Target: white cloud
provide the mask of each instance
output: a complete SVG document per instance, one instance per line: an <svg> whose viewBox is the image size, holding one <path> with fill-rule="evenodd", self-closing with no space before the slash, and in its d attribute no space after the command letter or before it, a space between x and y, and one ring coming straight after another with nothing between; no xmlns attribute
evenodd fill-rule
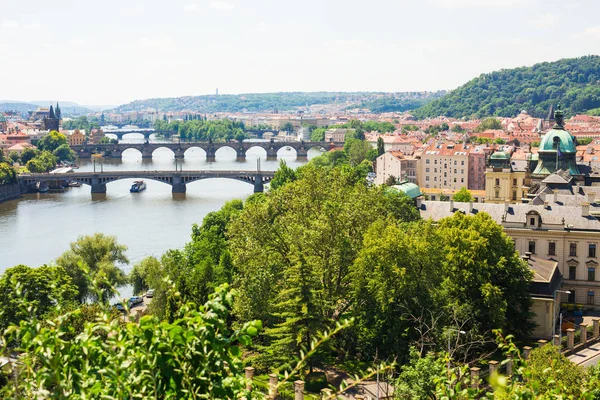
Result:
<svg viewBox="0 0 600 400"><path fill-rule="evenodd" d="M184 11L196 11L198 7L197 8L197 4L189 3L191 4L186 4L184 7Z"/></svg>
<svg viewBox="0 0 600 400"><path fill-rule="evenodd" d="M174 47L175 46L175 42L170 38L166 37L162 38L151 38L145 37L140 39L140 44L145 47L149 47L165 49Z"/></svg>
<svg viewBox="0 0 600 400"><path fill-rule="evenodd" d="M261 33L263 33L267 32L268 28L265 22L260 22L256 29L256 30Z"/></svg>
<svg viewBox="0 0 600 400"><path fill-rule="evenodd" d="M222 1L214 1L210 3L209 7L213 9L225 11L229 11L235 7L233 4Z"/></svg>
<svg viewBox="0 0 600 400"><path fill-rule="evenodd" d="M77 47L81 47L85 45L85 41L82 39L70 39L69 42L71 46Z"/></svg>
<svg viewBox="0 0 600 400"><path fill-rule="evenodd" d="M430 4L431 3L437 6L448 8L507 8L520 7L531 3L531 0L430 0Z"/></svg>
<svg viewBox="0 0 600 400"><path fill-rule="evenodd" d="M12 20L4 20L0 22L0 27L4 28L5 29L15 29L19 27L19 25L18 21Z"/></svg>
<svg viewBox="0 0 600 400"><path fill-rule="evenodd" d="M364 46L368 43L364 40L360 39L334 39L336 40L331 40L326 42L326 46L327 45L335 47L357 47Z"/></svg>
<svg viewBox="0 0 600 400"><path fill-rule="evenodd" d="M584 30L584 31L577 34L573 35L574 38L587 38L585 37L600 39L600 26L595 26L593 27L589 27Z"/></svg>
<svg viewBox="0 0 600 400"><path fill-rule="evenodd" d="M558 17L554 14L545 14L534 20L535 25L540 28L546 28L554 26L558 21Z"/></svg>

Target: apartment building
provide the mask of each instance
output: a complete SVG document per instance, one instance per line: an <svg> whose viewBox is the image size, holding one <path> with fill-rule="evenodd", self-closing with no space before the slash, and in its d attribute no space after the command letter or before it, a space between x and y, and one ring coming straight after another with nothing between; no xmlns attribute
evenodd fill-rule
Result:
<svg viewBox="0 0 600 400"><path fill-rule="evenodd" d="M482 145L470 147L468 154L468 184L467 188L470 190L485 190L486 184L485 176L486 168L486 160L492 149Z"/></svg>
<svg viewBox="0 0 600 400"><path fill-rule="evenodd" d="M468 186L469 182L469 172L468 168L469 158L469 152L473 146L466 144L444 143L432 143L419 154L421 154L417 177L419 186L426 189L437 188L455 191Z"/></svg>
<svg viewBox="0 0 600 400"><path fill-rule="evenodd" d="M376 173L375 184L384 184L390 176L395 177L398 181L403 180L413 183L417 183L417 170L418 160L410 156L406 156L400 151L390 151L383 154L376 159Z"/></svg>

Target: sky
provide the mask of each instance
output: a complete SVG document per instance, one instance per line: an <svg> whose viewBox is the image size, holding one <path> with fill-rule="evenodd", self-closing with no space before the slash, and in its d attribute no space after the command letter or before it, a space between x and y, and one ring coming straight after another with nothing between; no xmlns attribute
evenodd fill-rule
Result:
<svg viewBox="0 0 600 400"><path fill-rule="evenodd" d="M289 91L382 91L389 92L452 89L483 73L569 57L600 53L600 0L320 0L167 0L0 0L0 99L21 101L54 100L72 101L85 105L117 105L138 99L185 96L215 93L217 87L222 94Z"/></svg>

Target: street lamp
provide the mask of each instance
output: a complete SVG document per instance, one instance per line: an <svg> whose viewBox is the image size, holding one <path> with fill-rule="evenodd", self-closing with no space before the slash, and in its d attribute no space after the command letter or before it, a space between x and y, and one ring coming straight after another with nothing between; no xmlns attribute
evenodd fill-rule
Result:
<svg viewBox="0 0 600 400"><path fill-rule="evenodd" d="M559 290L555 290L553 294L553 326L552 324L553 330L552 339L553 341L556 333L556 312L555 310L557 293L560 293L571 294L571 292L567 290L568 291Z"/></svg>

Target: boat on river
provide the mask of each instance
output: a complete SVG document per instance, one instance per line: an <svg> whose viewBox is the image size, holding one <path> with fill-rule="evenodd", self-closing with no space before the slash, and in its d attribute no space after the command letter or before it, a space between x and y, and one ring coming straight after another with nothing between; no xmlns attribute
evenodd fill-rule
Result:
<svg viewBox="0 0 600 400"><path fill-rule="evenodd" d="M130 191L131 193L135 193L140 192L146 189L146 183L142 180L140 181L134 181L133 185L131 186Z"/></svg>
<svg viewBox="0 0 600 400"><path fill-rule="evenodd" d="M37 182L36 184L36 188L39 193L45 193L49 191L49 187L46 183L42 182Z"/></svg>

